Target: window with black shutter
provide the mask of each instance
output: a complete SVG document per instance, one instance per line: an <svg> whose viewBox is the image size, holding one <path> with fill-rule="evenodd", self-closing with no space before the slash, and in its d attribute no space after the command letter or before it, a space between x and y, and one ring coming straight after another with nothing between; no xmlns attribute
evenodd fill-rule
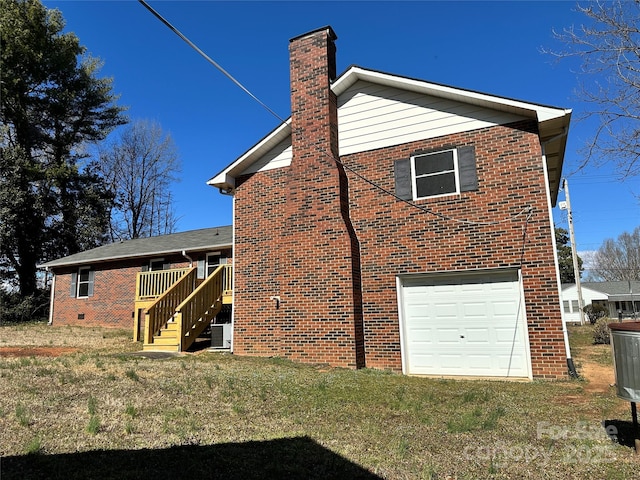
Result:
<svg viewBox="0 0 640 480"><path fill-rule="evenodd" d="M478 189L478 181L476 169L475 150L472 145L444 150L431 152L419 152L407 159L397 160L394 165L395 193L398 197L404 200L414 200L455 194Z"/></svg>

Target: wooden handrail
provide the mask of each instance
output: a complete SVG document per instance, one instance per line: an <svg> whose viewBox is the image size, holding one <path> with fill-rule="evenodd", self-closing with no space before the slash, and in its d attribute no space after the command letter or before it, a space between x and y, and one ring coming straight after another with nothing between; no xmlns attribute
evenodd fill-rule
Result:
<svg viewBox="0 0 640 480"><path fill-rule="evenodd" d="M136 290L136 301L147 300L158 297L168 290L171 286L190 270L190 267L184 268L157 271L141 272L137 273Z"/></svg>
<svg viewBox="0 0 640 480"><path fill-rule="evenodd" d="M161 328L173 317L177 306L181 304L194 290L197 271L197 267L193 267L173 285L160 296L145 312L146 317L144 343L149 344L153 342L153 336L158 334Z"/></svg>
<svg viewBox="0 0 640 480"><path fill-rule="evenodd" d="M182 346L184 337L191 332L192 328L206 313L218 308L222 301L222 296L225 290L231 290L232 265L220 265L215 271L210 274L208 278L175 309L175 318L181 337L180 345Z"/></svg>

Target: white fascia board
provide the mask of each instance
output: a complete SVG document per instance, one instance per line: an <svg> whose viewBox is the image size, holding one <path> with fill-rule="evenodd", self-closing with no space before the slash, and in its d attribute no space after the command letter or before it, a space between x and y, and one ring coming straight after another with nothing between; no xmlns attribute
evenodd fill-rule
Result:
<svg viewBox="0 0 640 480"><path fill-rule="evenodd" d="M339 96L358 80L384 85L400 89L412 91L423 94L481 106L496 110L508 112L530 118L535 118L541 123L570 114L571 110L549 106L541 105L483 93L428 82L369 70L354 66L334 82L332 88L335 94Z"/></svg>
<svg viewBox="0 0 640 480"><path fill-rule="evenodd" d="M208 182L207 180L207 185L209 185L224 189L226 190L235 188L235 178L229 175L226 170L221 172L212 178Z"/></svg>
<svg viewBox="0 0 640 480"><path fill-rule="evenodd" d="M492 109L511 113L528 118L536 119L540 128L540 134L543 139L556 136L560 131L566 133L572 110L536 104L428 82L365 69L361 67L352 66L332 84L332 90L338 96L359 80L470 104L481 106ZM250 165L271 149L277 145L291 134L291 118L289 118L222 171L209 180L206 184L227 190L235 188L235 178L248 169Z"/></svg>
<svg viewBox="0 0 640 480"><path fill-rule="evenodd" d="M253 162L258 160L264 154L290 136L291 132L291 117L271 132L265 137L231 164L222 171L209 180L207 184L213 186L226 189L235 188L235 178L247 169Z"/></svg>

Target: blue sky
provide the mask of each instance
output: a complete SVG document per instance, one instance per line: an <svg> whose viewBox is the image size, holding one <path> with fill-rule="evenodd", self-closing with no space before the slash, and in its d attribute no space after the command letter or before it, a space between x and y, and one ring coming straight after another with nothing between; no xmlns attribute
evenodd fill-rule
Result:
<svg viewBox="0 0 640 480"><path fill-rule="evenodd" d="M337 57L339 74L352 64L443 84L574 110L565 160L564 175L569 180L578 251L596 250L606 238L613 238L640 225L640 178L621 182L609 166L575 171L581 160L579 150L593 130L593 124L576 120L585 107L573 95L578 82L577 63L556 62L540 49L561 49L551 32L586 22L584 16L575 10L575 2L556 1L524 2L383 2L320 2L170 1L148 0L149 4L283 118L290 116L288 53L289 38L329 24L337 32ZM66 30L75 32L91 54L105 62L100 75L113 77L120 104L128 106L130 119L153 119L173 136L183 162L182 180L174 188L179 231L231 224L232 202L205 182L244 152L280 122L214 68L134 0L118 1L43 1L48 8L59 8L68 24ZM566 214L557 208L553 210L557 225L567 229Z"/></svg>

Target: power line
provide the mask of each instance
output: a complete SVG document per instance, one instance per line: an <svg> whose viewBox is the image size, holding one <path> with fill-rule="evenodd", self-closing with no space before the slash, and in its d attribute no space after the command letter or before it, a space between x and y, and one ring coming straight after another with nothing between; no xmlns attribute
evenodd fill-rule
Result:
<svg viewBox="0 0 640 480"><path fill-rule="evenodd" d="M404 203L421 211L446 220L471 225L485 226L496 225L510 221L525 213L528 213L526 221L527 223L533 214L533 206L526 206L519 212L504 219L492 222L479 222L452 217L434 211L428 208L421 206L402 198L365 177L333 156L322 150L320 152L368 184ZM167 20L163 17L144 0L138 0L146 9L210 63L270 113L283 123L287 122L260 100L229 73L192 42Z"/></svg>
<svg viewBox="0 0 640 480"><path fill-rule="evenodd" d="M137 0L146 8L158 19L183 40L217 69L270 113L279 120L284 123L286 121L260 100L237 80L228 72L225 69L212 59L169 22L165 19L144 0Z"/></svg>

